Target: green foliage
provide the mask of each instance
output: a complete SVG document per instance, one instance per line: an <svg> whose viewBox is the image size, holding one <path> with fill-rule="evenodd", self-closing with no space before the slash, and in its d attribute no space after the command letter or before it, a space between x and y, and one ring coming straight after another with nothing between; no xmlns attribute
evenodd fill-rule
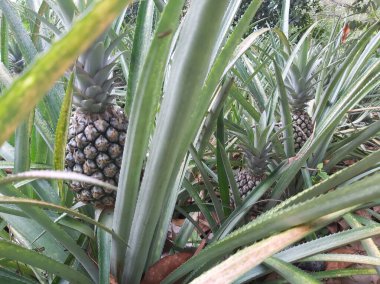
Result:
<svg viewBox="0 0 380 284"><path fill-rule="evenodd" d="M347 8L354 17L350 18L348 22L351 30L363 30L378 20L380 16L380 2L376 0L356 0L350 4Z"/></svg>
<svg viewBox="0 0 380 284"><path fill-rule="evenodd" d="M341 43L341 22L322 41L312 37L314 30L324 26L318 23L310 24L310 14L319 9L317 1L295 1L290 8L290 23L278 24L282 29L260 29L244 37L255 14L255 20L268 17L254 27L275 26L280 17L282 1L242 1L246 12L231 30L238 2L192 0L186 14L181 18L184 0L141 2L136 21L125 21L131 10L123 10L130 1L111 0L107 1L44 1L40 6L34 1L16 2L0 1L2 13L0 43L2 59L11 51L9 43L16 42L27 67L20 77L9 77L10 65L0 68L0 84L9 88L1 90L0 110L0 253L7 259L0 260L0 279L13 279L15 283L59 283L65 279L75 283L108 283L114 279L120 283L140 283L141 277L164 254L207 246L168 276L162 283L171 283L175 281L208 283L226 280L223 271L228 271L232 281L261 281L260 277L274 270L291 283L316 283L320 278L376 272L371 269L313 273L302 272L291 263L314 260L342 260L341 256L320 253L361 240L368 256L348 256L351 261L379 266L378 250L370 238L380 235L377 213L370 208L380 204L378 135L380 124L376 116L369 117L372 106L379 107L380 60L377 53L380 45L379 22ZM118 187L87 176L62 171L72 86L81 82L70 75L78 57L90 47L106 29L111 41L120 38L109 52L110 60L120 65L128 86L113 93L128 112L129 125ZM101 211L88 205L73 203L62 181L77 181L118 191L116 207ZM296 154L292 141L290 94L298 91L307 95L302 107L309 105L316 131ZM243 158L237 150L243 145L253 162L255 156L266 161L256 169L265 170L266 178L241 201L234 175ZM342 217L351 228L335 235L324 236L326 226ZM357 163L341 169L341 161L353 156ZM372 217L366 219L354 213L358 208L366 210ZM296 247L292 244L310 239L310 233L317 237ZM235 197L235 207L230 206L230 195ZM175 232L167 230L182 222ZM365 109L353 115L352 108ZM173 221L173 217L184 218L183 222ZM12 29L12 33L6 34L6 24ZM45 94L55 84L55 91ZM23 122L30 112L29 123ZM256 207L255 216L249 215ZM306 33L291 32L298 29ZM62 103L65 88L67 93Z"/></svg>
<svg viewBox="0 0 380 284"><path fill-rule="evenodd" d="M328 179L329 176L327 172L325 172L323 166L324 168L323 163L319 163L317 166L315 175L312 176L312 180L313 184L316 184L320 182L321 181Z"/></svg>
<svg viewBox="0 0 380 284"><path fill-rule="evenodd" d="M374 0L356 0L351 4L350 8L353 12L358 13L370 13L380 8L379 2Z"/></svg>
<svg viewBox="0 0 380 284"><path fill-rule="evenodd" d="M289 23L295 28L299 30L303 30L310 26L313 23L312 14L320 12L322 8L319 0L297 0L295 1L291 1L290 13L289 18ZM271 28L277 25L281 15L283 1L277 0L264 0L263 3L254 17L251 23L257 23L256 27L267 27L268 24ZM253 0L243 0L240 8L235 19L238 20L240 15L244 13L246 6Z"/></svg>

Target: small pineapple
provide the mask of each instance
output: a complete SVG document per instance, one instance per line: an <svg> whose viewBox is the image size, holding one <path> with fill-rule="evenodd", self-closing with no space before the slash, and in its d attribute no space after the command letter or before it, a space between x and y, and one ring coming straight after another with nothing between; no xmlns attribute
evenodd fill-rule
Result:
<svg viewBox="0 0 380 284"><path fill-rule="evenodd" d="M318 54L313 54L310 48L310 43L311 39L309 37L303 44L300 51L293 61L288 73L287 74L284 82L287 90L288 100L292 110L292 122L294 137L294 141L295 151L298 152L313 132L313 128L314 128L312 120L306 109L310 101L314 98L316 81L315 77L318 72L316 71L319 65ZM287 53L283 53L284 62L286 62L290 56Z"/></svg>
<svg viewBox="0 0 380 284"><path fill-rule="evenodd" d="M243 150L245 155L245 167L239 170L235 176L235 180L238 186L240 197L244 200L250 192L256 188L266 177L266 171L270 158L272 145L271 142L271 135L274 128L274 123L268 125L266 112L264 112L261 117L259 123L252 128L246 124L246 135L239 135L242 143L240 146ZM259 208L252 208L254 212Z"/></svg>
<svg viewBox="0 0 380 284"><path fill-rule="evenodd" d="M11 40L9 44L9 56L8 54L9 60L9 68L12 75L16 75L21 74L25 67L25 62L21 52L16 42L12 40Z"/></svg>
<svg viewBox="0 0 380 284"><path fill-rule="evenodd" d="M66 170L85 174L114 185L118 185L119 174L128 122L124 115L123 110L113 103L114 99L111 93L115 79L112 75L115 64L115 58L111 58L111 47L106 48L104 40L100 39L79 58L75 68L75 88L73 102L76 108L70 120L68 140L66 151ZM76 199L85 203L91 203L98 207L114 207L117 192L81 182L72 181L69 186L76 194Z"/></svg>

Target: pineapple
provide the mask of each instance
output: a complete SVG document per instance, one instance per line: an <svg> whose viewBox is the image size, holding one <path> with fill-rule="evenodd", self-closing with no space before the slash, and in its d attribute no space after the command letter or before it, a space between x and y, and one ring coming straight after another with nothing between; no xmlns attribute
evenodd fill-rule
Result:
<svg viewBox="0 0 380 284"><path fill-rule="evenodd" d="M310 101L314 98L316 81L315 76L318 74L316 70L319 64L318 54L312 54L312 50L310 48L310 38L303 43L300 51L293 61L284 81L287 90L288 100L291 107L292 117L292 122L294 137L294 141L295 151L298 152L302 147L306 141L313 133L313 123L311 118L306 109ZM291 56L286 53L283 53L284 63Z"/></svg>
<svg viewBox="0 0 380 284"><path fill-rule="evenodd" d="M106 48L104 40L100 39L79 58L75 68L75 88L73 102L75 109L70 120L69 130L65 161L67 171L82 173L114 185L118 185L119 174L128 122L124 115L123 110L113 103L114 99L111 93L115 79L112 75L116 60L110 56L111 50ZM76 199L85 203L90 203L97 207L114 207L117 192L80 182L72 181L69 186L76 193Z"/></svg>
<svg viewBox="0 0 380 284"><path fill-rule="evenodd" d="M268 125L267 120L267 116L265 112L263 112L259 123L252 128L246 124L246 135L239 135L242 142L240 146L243 150L245 155L245 166L236 173L235 180L238 186L240 197L244 200L250 192L254 190L266 177L266 172L269 162L272 145L270 139L271 134L274 128L274 123ZM257 211L256 205L251 211Z"/></svg>
<svg viewBox="0 0 380 284"><path fill-rule="evenodd" d="M9 56L8 54L9 60L9 68L12 75L19 75L24 70L25 66L25 64L24 59L20 50L18 46L15 41L11 40L9 44Z"/></svg>

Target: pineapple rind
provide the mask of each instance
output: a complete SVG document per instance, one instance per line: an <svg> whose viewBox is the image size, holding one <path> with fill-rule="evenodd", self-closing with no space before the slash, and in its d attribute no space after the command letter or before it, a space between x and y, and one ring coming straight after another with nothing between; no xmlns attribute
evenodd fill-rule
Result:
<svg viewBox="0 0 380 284"><path fill-rule="evenodd" d="M313 125L312 120L309 115L306 111L295 111L292 115L292 121L294 140L294 147L296 152L298 152L302 147L305 143L306 141L311 135L313 131Z"/></svg>
<svg viewBox="0 0 380 284"><path fill-rule="evenodd" d="M66 151L66 170L85 174L114 185L118 184L119 175L124 144L125 137L128 123L121 108L110 104L103 113L86 113L78 110L72 115L69 131L68 143ZM98 207L113 207L115 202L116 192L105 189L85 183L71 182L70 187L76 194L76 199L85 203L91 203Z"/></svg>

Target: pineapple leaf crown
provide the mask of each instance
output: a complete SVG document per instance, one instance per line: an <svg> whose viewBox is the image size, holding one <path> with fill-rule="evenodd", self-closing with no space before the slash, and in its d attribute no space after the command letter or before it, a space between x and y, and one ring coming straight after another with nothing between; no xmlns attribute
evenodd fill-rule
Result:
<svg viewBox="0 0 380 284"><path fill-rule="evenodd" d="M107 45L107 40L105 35L103 35L83 54L79 58L75 67L75 89L73 99L73 104L85 112L96 113L104 111L107 105L112 104L115 96L111 95L114 86L114 82L116 78L114 78L112 72L116 64L116 60L118 56L112 56L112 52L117 44L121 40L121 36Z"/></svg>
<svg viewBox="0 0 380 284"><path fill-rule="evenodd" d="M268 121L268 117L265 111L261 115L259 123L258 121L252 128L246 120L241 120L245 130L245 133L236 134L240 141L239 146L243 149L245 156L247 165L254 173L259 174L263 174L267 167L270 158L272 147L272 141L271 143L273 129L275 124Z"/></svg>
<svg viewBox="0 0 380 284"><path fill-rule="evenodd" d="M288 98L290 104L294 110L303 110L309 101L313 99L315 94L315 88L317 77L321 70L318 70L321 62L321 52L317 52L317 47L311 45L311 37L307 37L298 48L291 50L290 43L287 43L288 50L280 50L279 53L284 69L286 65L290 64L289 70L286 74L284 82L287 90Z"/></svg>

